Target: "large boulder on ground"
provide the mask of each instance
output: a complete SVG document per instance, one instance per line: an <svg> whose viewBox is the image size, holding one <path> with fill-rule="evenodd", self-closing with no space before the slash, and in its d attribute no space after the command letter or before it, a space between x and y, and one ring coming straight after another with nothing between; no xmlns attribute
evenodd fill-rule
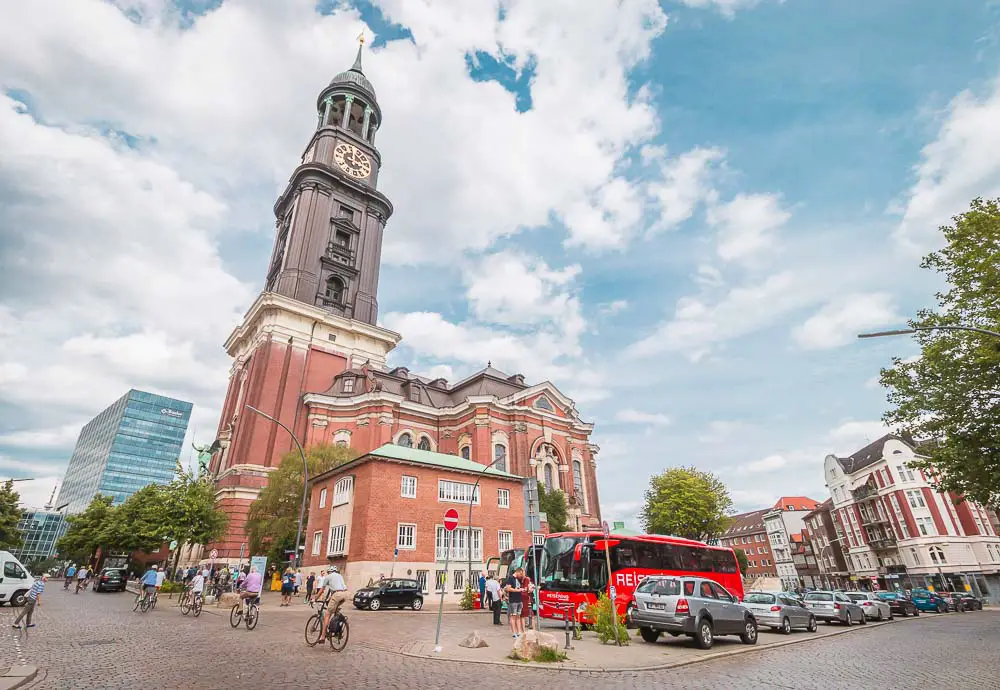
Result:
<svg viewBox="0 0 1000 690"><path fill-rule="evenodd" d="M230 608L238 602L240 597L239 593L235 592L227 592L221 594L218 600L217 607Z"/></svg>
<svg viewBox="0 0 1000 690"><path fill-rule="evenodd" d="M553 634L532 630L528 630L517 640L515 640L512 652L512 656L525 660L533 660L537 655L540 648L548 648L556 652L559 652L559 644L557 639Z"/></svg>
<svg viewBox="0 0 1000 690"><path fill-rule="evenodd" d="M481 637L478 631L474 631L465 638L459 642L459 646L469 648L481 648L489 646L487 642Z"/></svg>

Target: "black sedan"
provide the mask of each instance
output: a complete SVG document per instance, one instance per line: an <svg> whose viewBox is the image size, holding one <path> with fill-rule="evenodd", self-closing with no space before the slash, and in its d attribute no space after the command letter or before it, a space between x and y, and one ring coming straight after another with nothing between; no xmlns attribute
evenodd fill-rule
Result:
<svg viewBox="0 0 1000 690"><path fill-rule="evenodd" d="M983 600L967 592L950 592L943 595L948 603L948 611L957 611L957 604L960 599L965 611L983 610Z"/></svg>
<svg viewBox="0 0 1000 690"><path fill-rule="evenodd" d="M126 570L113 568L106 568L101 571L100 575L94 578L92 588L95 592L110 591L117 591L122 592L126 590L127 580Z"/></svg>
<svg viewBox="0 0 1000 690"><path fill-rule="evenodd" d="M893 616L900 616L905 617L910 615L919 616L920 612L914 603L903 595L893 592L879 592L877 597L889 604Z"/></svg>

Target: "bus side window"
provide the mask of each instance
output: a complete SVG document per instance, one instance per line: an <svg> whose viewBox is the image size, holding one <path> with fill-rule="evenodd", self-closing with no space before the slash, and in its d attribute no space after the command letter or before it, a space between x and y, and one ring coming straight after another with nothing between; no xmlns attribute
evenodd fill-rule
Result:
<svg viewBox="0 0 1000 690"><path fill-rule="evenodd" d="M659 563L659 568L666 570L680 570L684 569L680 557L680 549L676 546L672 544L664 544L660 547L661 557Z"/></svg>

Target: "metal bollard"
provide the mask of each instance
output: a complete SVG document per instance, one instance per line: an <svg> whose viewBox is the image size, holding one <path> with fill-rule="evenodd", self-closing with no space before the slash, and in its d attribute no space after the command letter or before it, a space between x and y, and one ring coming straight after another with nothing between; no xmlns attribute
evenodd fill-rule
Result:
<svg viewBox="0 0 1000 690"><path fill-rule="evenodd" d="M566 606L566 613L564 617L564 628L566 640L564 649L569 650L573 649L571 644L570 619L575 606L571 603Z"/></svg>

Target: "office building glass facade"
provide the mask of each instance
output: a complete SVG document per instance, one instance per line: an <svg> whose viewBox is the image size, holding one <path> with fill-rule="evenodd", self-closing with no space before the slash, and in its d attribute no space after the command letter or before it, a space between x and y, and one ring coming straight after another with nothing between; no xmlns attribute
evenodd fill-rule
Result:
<svg viewBox="0 0 1000 690"><path fill-rule="evenodd" d="M75 514L84 510L96 494L111 495L116 505L122 503L135 492L151 483L169 483L173 478L192 410L191 403L145 392L132 390L101 413L83 427L67 469L57 503L68 503L67 514Z"/></svg>
<svg viewBox="0 0 1000 690"><path fill-rule="evenodd" d="M23 531L24 537L20 547L11 551L25 564L42 561L55 555L55 542L65 533L66 523L62 513L42 510L28 510L23 513L17 527Z"/></svg>

